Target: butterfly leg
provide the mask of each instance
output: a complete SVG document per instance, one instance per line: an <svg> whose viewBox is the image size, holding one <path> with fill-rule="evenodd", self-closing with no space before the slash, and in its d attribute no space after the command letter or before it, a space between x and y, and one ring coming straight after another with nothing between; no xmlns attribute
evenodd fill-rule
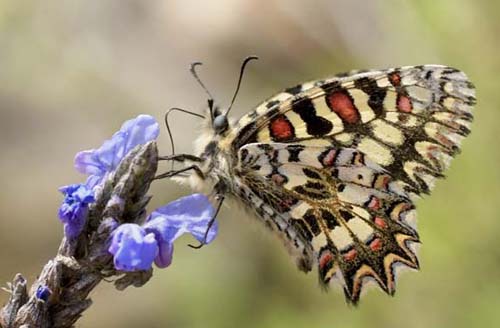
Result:
<svg viewBox="0 0 500 328"><path fill-rule="evenodd" d="M208 224L202 241L197 245L188 244L188 246L195 249L199 249L205 245L206 243L207 238L209 230L210 230L214 223L220 210L222 205L225 198L225 196L223 195L216 195L217 205L216 210L214 214Z"/></svg>
<svg viewBox="0 0 500 328"><path fill-rule="evenodd" d="M212 192L216 195L214 197L217 202L216 210L214 214L208 224L202 241L197 245L188 244L191 248L198 249L202 247L206 244L208 233L215 221L223 203L225 198L225 193L227 192L227 188L225 184L221 181L219 181L214 187L214 192Z"/></svg>
<svg viewBox="0 0 500 328"><path fill-rule="evenodd" d="M179 170L171 170L156 176L154 179L157 180L165 178L169 178L180 174L187 171L194 170L199 177L200 175L200 178L205 179L204 174L201 170L197 165L192 165Z"/></svg>
<svg viewBox="0 0 500 328"><path fill-rule="evenodd" d="M171 154L173 155L165 156L158 156L158 160L162 160L171 161L171 171L174 171L174 164L175 162L179 162L183 163L187 161L192 162L200 163L203 162L203 159L197 156L189 154ZM203 178L203 174L201 176L197 170L198 175Z"/></svg>
<svg viewBox="0 0 500 328"><path fill-rule="evenodd" d="M188 161L197 162L201 162L203 161L202 158L189 154L174 154L176 155L164 156L160 156L159 155L158 160L170 160L180 162Z"/></svg>

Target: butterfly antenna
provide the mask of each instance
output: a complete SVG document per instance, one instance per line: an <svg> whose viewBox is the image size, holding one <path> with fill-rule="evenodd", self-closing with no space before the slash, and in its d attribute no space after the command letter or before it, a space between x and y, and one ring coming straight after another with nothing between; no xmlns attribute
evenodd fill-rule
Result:
<svg viewBox="0 0 500 328"><path fill-rule="evenodd" d="M242 80L244 74L245 68L248 62L252 60L255 60L260 59L256 56L250 56L245 58L241 66L240 73L236 89L231 102L227 111L226 111L225 115L227 115L231 109L234 102L239 91Z"/></svg>
<svg viewBox="0 0 500 328"><path fill-rule="evenodd" d="M203 115L193 112L183 109L173 107L175 108L171 108L166 112L164 120L165 120L165 124L167 129L171 145L172 153L171 155L174 156L175 154L175 145L173 140L173 136L169 125L168 118L169 114L173 111L178 111L195 116L203 119L205 118ZM172 171L174 168L174 161L172 161Z"/></svg>
<svg viewBox="0 0 500 328"><path fill-rule="evenodd" d="M193 76L199 84L204 90L207 94L209 98L208 100L208 104L212 120L213 120L213 110L214 98L208 90L197 74L196 67L204 64L200 62L195 62L190 65L190 71Z"/></svg>

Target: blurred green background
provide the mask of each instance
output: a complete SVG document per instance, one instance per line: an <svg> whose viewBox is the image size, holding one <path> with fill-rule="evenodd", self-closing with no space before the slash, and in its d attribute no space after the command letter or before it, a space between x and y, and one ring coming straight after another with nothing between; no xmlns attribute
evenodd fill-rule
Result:
<svg viewBox="0 0 500 328"><path fill-rule="evenodd" d="M153 1L115 0L97 1L72 0L68 1L4 0L0 2L0 282L10 281L16 272L23 272L31 283L44 263L54 255L63 232L55 212L62 199L57 187L84 179L72 167L73 156L79 150L96 147L126 120L144 112L161 120L167 108L175 106L201 111L207 99L187 70L189 63L198 60L205 62L200 74L220 102L226 106L233 92L241 59L250 54L260 55L261 60L250 65L233 113L237 117L274 92L296 83L355 68L378 68L427 63L446 64L465 70L477 87L478 103L471 136L463 142L463 151L453 163L446 180L439 181L432 196L418 202L421 245L421 272L402 275L395 298L388 297L378 290L367 293L358 308L347 307L339 291L323 292L318 288L316 272L305 275L297 271L280 242L237 209L225 207L220 216L220 235L212 245L196 252L186 246L190 238L179 239L171 268L156 271L152 281L142 288L119 292L104 283L91 295L95 303L78 323L79 327L477 327L500 327L500 215L496 206L500 200L499 140L500 102L500 2L487 0L401 1L326 0L314 1L284 0ZM173 114L173 131L178 151L189 152L197 132L196 119L187 115ZM168 181L154 183L151 209L190 192ZM159 144L162 154L170 153L167 134L163 128ZM8 294L0 293L0 303L4 303Z"/></svg>

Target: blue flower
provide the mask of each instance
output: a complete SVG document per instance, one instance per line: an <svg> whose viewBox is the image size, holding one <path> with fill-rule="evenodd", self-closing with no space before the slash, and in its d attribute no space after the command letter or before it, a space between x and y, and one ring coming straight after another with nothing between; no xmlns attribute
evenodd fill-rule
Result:
<svg viewBox="0 0 500 328"><path fill-rule="evenodd" d="M159 133L159 125L153 117L148 115L139 115L137 118L126 121L118 131L110 139L105 141L102 146L96 149L87 150L79 152L75 157L75 167L79 172L89 175L87 185L91 188L100 183L107 174L115 170L120 162L127 154L127 153L138 145L146 143L157 138Z"/></svg>
<svg viewBox="0 0 500 328"><path fill-rule="evenodd" d="M64 186L59 189L65 196L63 203L59 209L58 215L64 226L65 235L69 238L73 238L79 235L83 229L88 211L88 205L95 201L93 193L85 184L74 184L72 185Z"/></svg>
<svg viewBox="0 0 500 328"><path fill-rule="evenodd" d="M35 294L36 298L42 300L46 302L49 298L51 296L52 292L48 287L44 285L40 285L37 289Z"/></svg>
<svg viewBox="0 0 500 328"><path fill-rule="evenodd" d="M202 243L208 224L214 215L215 210L206 196L202 194L194 194L174 201L158 209L151 214L144 225L140 226L136 224L123 224L114 231L109 252L114 255L115 269L126 271L145 270L151 268L153 260L158 267L163 268L169 266L172 260L174 241L184 233L189 233ZM218 229L217 222L214 222L207 235L206 243L213 241L217 234Z"/></svg>

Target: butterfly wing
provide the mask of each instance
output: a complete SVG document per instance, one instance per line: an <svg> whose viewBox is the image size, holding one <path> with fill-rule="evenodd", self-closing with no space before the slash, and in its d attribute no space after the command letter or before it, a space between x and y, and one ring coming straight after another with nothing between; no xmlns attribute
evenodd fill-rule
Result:
<svg viewBox="0 0 500 328"><path fill-rule="evenodd" d="M358 301L363 285L370 280L374 281L386 292L392 294L395 289L395 270L399 263L414 269L418 268L418 260L411 246L419 241L415 226L415 213L413 204L399 182L393 180L384 169L367 158L363 153L351 148L318 147L295 144L270 143L266 144L249 144L240 149L237 175L252 197L260 202L259 207L269 218L269 225L289 240L287 244L294 246L304 269L310 270L312 263L317 263L320 283L326 287L333 278L341 282L347 299L354 303Z"/></svg>
<svg viewBox="0 0 500 328"><path fill-rule="evenodd" d="M395 291L395 275L399 267L419 268L413 245L419 241L415 225L416 215L413 202L418 195L431 192L435 178L441 177L451 159L459 150L461 140L468 134L475 102L474 88L464 73L446 66L425 65L366 72L359 72L306 83L289 89L269 99L240 119L225 140L233 154L238 154L235 184L246 202L252 206L271 228L277 232L298 259L299 268L308 272L315 263L318 267L320 282L326 286L332 280L339 280L348 300L357 303L364 284L372 280L390 295Z"/></svg>
<svg viewBox="0 0 500 328"><path fill-rule="evenodd" d="M406 190L414 196L423 193L429 193L433 186L435 178L440 177L452 158L459 150L460 142L469 132L469 126L472 120L472 107L475 103L475 92L474 87L463 72L449 67L436 65L425 65L366 72L307 83L288 89L264 102L238 121L230 139L232 148L235 153L246 144L276 142L320 146L330 145L358 149L389 172L394 179L404 182Z"/></svg>

